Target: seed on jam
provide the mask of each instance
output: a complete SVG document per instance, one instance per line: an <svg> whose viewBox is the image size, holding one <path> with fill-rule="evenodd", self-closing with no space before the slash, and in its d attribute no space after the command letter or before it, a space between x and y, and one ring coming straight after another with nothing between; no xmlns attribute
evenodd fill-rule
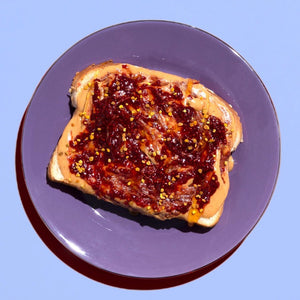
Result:
<svg viewBox="0 0 300 300"><path fill-rule="evenodd" d="M123 71L110 77L107 85L103 87L104 95L99 88L101 77L89 82L87 87L92 90L91 94L93 107L90 113L82 112L80 116L85 129L69 142L70 153L69 158L69 168L72 173L86 181L94 190L99 197L105 197L122 199L127 203L133 203L148 210L169 212L175 215L186 213L192 205L192 199L196 199L197 208L201 212L219 186L219 180L214 170L216 152L222 145L226 145L226 125L219 119L204 112L196 111L193 107L184 105L183 92L177 84L165 89L165 82L161 81L156 78L148 79L141 75L130 74L127 65L122 65ZM181 188L189 181L190 185L188 189Z"/></svg>

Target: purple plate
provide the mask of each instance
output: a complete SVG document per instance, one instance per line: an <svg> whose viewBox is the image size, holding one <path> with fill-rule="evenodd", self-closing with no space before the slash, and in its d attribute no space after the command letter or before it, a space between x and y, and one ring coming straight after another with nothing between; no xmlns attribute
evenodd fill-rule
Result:
<svg viewBox="0 0 300 300"><path fill-rule="evenodd" d="M279 168L280 154L280 138L277 117L268 92L255 72L239 54L222 41L203 31L183 24L161 21L138 21L113 26L97 32L81 40L60 57L51 67L42 79L32 98L25 118L22 139L22 155L24 176L29 194L40 217L55 237L70 251L80 258L96 267L122 275L144 278L155 278L179 275L202 268L224 256L244 239L254 227L267 207L275 186ZM68 90L75 73L93 63L99 63L110 59L119 62L125 62L197 79L232 104L239 114L244 128L244 141L234 154L236 165L230 175L231 186L222 217L217 225L210 230L197 227L190 228L183 222L174 220L162 222L143 216L132 216L124 209L115 207L67 187L47 182L46 169L52 153L65 126L71 117L68 94Z"/></svg>

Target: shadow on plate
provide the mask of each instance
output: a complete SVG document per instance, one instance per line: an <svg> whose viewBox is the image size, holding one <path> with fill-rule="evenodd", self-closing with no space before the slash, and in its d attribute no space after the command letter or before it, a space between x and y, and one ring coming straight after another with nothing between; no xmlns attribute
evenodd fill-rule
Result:
<svg viewBox="0 0 300 300"><path fill-rule="evenodd" d="M148 290L168 288L187 283L203 276L217 267L230 257L236 251L243 241L222 257L212 263L201 268L190 272L171 277L155 278L140 278L121 275L113 273L109 271L98 268L84 261L72 253L60 243L48 229L41 219L39 215L35 209L27 189L22 168L21 141L24 118L25 113L20 125L17 139L15 159L16 165L16 176L20 197L25 211L32 225L39 236L42 240L53 253L67 265L83 275L101 283L116 287L127 289L144 290ZM143 226L150 226L158 229L163 228L174 227L184 231L185 226L183 222L177 222L170 221L162 222L149 217L139 216L132 216L124 209L120 207L116 208L108 203L98 200L94 197L88 197L83 199L79 197L81 201L96 209L99 208L114 212L138 222ZM192 229L188 227L188 230L200 230L200 233L203 233L200 228L196 229L196 227ZM74 193L73 189L69 192Z"/></svg>

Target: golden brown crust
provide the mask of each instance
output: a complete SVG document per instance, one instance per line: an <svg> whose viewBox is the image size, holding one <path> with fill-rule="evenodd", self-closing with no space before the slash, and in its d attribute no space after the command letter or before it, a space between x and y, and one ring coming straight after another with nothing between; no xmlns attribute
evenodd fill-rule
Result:
<svg viewBox="0 0 300 300"><path fill-rule="evenodd" d="M61 182L65 184L70 185L87 193L95 195L95 190L81 178L70 172L68 158L67 154L69 150L69 141L79 134L85 127L81 121L81 114L85 113L89 114L92 109L91 95L89 95L89 90L84 88L95 76L98 78L104 78L110 74L114 74L124 70L121 64L115 64L110 61L97 65L93 65L75 74L70 91L72 104L76 109L70 121L67 125L53 154L48 167L48 176L50 180ZM186 97L186 105L203 112L208 115L212 115L217 117L227 126L227 146L221 151L233 152L242 139L242 127L239 117L232 107L221 98L195 80L185 79L178 76L157 71L147 69L127 64L127 70L134 74L142 74L147 78L157 78L166 82L174 82L180 86L184 92L184 97ZM187 213L178 215L177 218L183 219L192 224L194 223L205 226L210 227L217 223L222 213L224 202L228 192L229 186L229 176L230 166L229 162L221 171L220 161L222 154L220 149L216 153L215 173L220 179L220 186L212 196L209 203L205 206L203 211L194 213L195 210L193 204ZM147 215L153 216L162 220L172 217L166 212L155 213L152 209L145 209L137 205L133 202L125 203L123 199L112 199L104 196L105 200L134 210ZM185 96L192 93L193 95L192 99ZM232 159L228 154L228 162Z"/></svg>

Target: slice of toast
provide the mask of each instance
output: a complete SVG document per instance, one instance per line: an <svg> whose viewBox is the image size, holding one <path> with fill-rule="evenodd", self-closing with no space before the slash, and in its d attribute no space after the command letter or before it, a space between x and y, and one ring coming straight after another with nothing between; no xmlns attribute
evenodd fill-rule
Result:
<svg viewBox="0 0 300 300"><path fill-rule="evenodd" d="M48 179L72 186L86 193L94 195L101 199L162 220L174 218L184 219L190 224L197 224L209 227L214 226L220 218L229 187L229 172L233 166L231 154L242 140L242 126L238 115L230 105L196 80L182 78L178 76L127 64L106 62L98 65L92 65L75 75L70 90L71 101L75 109L74 114L64 130L50 161L48 168Z"/></svg>

